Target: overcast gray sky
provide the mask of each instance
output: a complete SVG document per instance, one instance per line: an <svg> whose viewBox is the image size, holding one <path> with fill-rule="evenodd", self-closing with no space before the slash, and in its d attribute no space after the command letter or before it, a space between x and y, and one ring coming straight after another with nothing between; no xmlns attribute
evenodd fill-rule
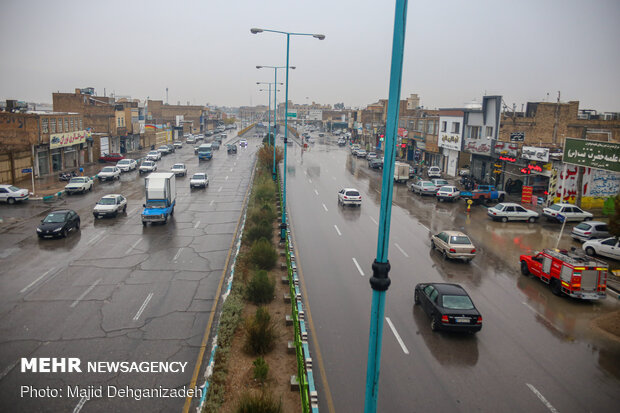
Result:
<svg viewBox="0 0 620 413"><path fill-rule="evenodd" d="M388 95L395 1L365 0L236 0L129 0L0 0L0 98L50 102L52 91L71 92L77 87L94 87L99 95L108 94L165 100L165 88L169 87L169 102L234 106L267 103L267 93L258 91L257 81L273 81L273 70L256 70L255 65L285 65L285 36L270 33L250 34L251 26L286 31L326 34L323 42L310 37L291 37L290 64L298 67L290 73L289 98L295 102L343 103L348 106L364 106ZM402 98L417 92L425 107L459 107L486 94L501 94L508 105L548 99L554 101L561 90L561 101L580 100L580 108L620 112L620 0L447 0L419 1L409 0L402 88Z"/></svg>

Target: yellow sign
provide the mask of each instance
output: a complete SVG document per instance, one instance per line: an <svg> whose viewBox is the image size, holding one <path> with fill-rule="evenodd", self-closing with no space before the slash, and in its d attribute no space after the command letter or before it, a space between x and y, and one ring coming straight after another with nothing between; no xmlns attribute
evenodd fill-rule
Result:
<svg viewBox="0 0 620 413"><path fill-rule="evenodd" d="M50 134L50 149L62 147L70 146L86 142L86 133L85 129L80 131L68 132L64 133Z"/></svg>

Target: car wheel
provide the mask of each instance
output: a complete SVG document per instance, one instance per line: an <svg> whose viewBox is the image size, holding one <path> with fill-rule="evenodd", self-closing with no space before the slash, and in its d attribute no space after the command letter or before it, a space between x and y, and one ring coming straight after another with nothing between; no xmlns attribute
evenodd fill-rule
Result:
<svg viewBox="0 0 620 413"><path fill-rule="evenodd" d="M443 199L439 197L438 199L437 197L437 201L439 202L442 202L443 200Z"/></svg>
<svg viewBox="0 0 620 413"><path fill-rule="evenodd" d="M175 215L174 214L174 206L171 210L170 215L171 216Z"/></svg>
<svg viewBox="0 0 620 413"><path fill-rule="evenodd" d="M595 248L589 247L588 246L585 250L586 254L590 256L594 256L596 253L594 249Z"/></svg>
<svg viewBox="0 0 620 413"><path fill-rule="evenodd" d="M15 203L15 199L13 198L9 198L8 197L7 202L9 205L13 205Z"/></svg>
<svg viewBox="0 0 620 413"><path fill-rule="evenodd" d="M436 247L433 241L431 241L431 248L433 251Z"/></svg>
<svg viewBox="0 0 620 413"><path fill-rule="evenodd" d="M501 222L506 223L508 220L508 218L506 217L502 217L501 220Z"/></svg>
<svg viewBox="0 0 620 413"><path fill-rule="evenodd" d="M92 191L92 185L91 185L88 190L91 191Z"/></svg>
<svg viewBox="0 0 620 413"><path fill-rule="evenodd" d="M534 217L530 217L529 219L528 217L528 222L530 223L534 223L536 220L536 218Z"/></svg>
<svg viewBox="0 0 620 413"><path fill-rule="evenodd" d="M68 232L65 228L61 233L61 237L66 238L68 234Z"/></svg>
<svg viewBox="0 0 620 413"><path fill-rule="evenodd" d="M125 204L123 208L123 213L126 213L127 211L127 207Z"/></svg>
<svg viewBox="0 0 620 413"><path fill-rule="evenodd" d="M588 217L583 220L585 221L591 221L592 219L592 217Z"/></svg>
<svg viewBox="0 0 620 413"><path fill-rule="evenodd" d="M442 257L445 261L446 259L447 261L448 257L446 250L443 250L442 253Z"/></svg>
<svg viewBox="0 0 620 413"><path fill-rule="evenodd" d="M529 270L526 262L524 261L522 261L520 267L522 275L529 275Z"/></svg>
<svg viewBox="0 0 620 413"><path fill-rule="evenodd" d="M414 296L414 303L415 305L419 305L420 304L419 295L418 291L416 290L415 289Z"/></svg>
<svg viewBox="0 0 620 413"><path fill-rule="evenodd" d="M146 226L148 224L144 221L142 221L143 226Z"/></svg>
<svg viewBox="0 0 620 413"><path fill-rule="evenodd" d="M439 322L434 314L431 318L430 326L432 331L438 331L439 329Z"/></svg>
<svg viewBox="0 0 620 413"><path fill-rule="evenodd" d="M80 222L79 220L77 221L75 226L76 230L79 230L80 228Z"/></svg>
<svg viewBox="0 0 620 413"><path fill-rule="evenodd" d="M553 294L557 296L563 295L562 294L561 285L559 281L556 279L552 279L550 283L550 287Z"/></svg>

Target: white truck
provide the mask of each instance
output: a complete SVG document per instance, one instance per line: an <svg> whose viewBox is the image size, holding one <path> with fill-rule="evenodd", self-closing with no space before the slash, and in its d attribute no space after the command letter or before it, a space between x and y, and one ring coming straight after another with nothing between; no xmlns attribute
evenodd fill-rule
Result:
<svg viewBox="0 0 620 413"><path fill-rule="evenodd" d="M398 183L402 182L406 182L409 178L409 164L400 162L395 162L394 177L394 181Z"/></svg>
<svg viewBox="0 0 620 413"><path fill-rule="evenodd" d="M166 223L169 216L173 216L176 199L176 195L175 174L170 172L164 172L160 173L152 173L145 179L146 199L146 203L143 205L144 209L141 216L143 227L149 222L161 222Z"/></svg>

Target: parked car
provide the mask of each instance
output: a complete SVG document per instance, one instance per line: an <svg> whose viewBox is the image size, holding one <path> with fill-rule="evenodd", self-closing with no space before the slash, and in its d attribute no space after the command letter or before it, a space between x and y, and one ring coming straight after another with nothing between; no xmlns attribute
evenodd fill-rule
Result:
<svg viewBox="0 0 620 413"><path fill-rule="evenodd" d="M438 191L439 187L451 185L450 184L447 180L439 178L434 178L436 179L431 179L431 181Z"/></svg>
<svg viewBox="0 0 620 413"><path fill-rule="evenodd" d="M179 149L183 147L183 143L180 141L175 141L173 144L176 149Z"/></svg>
<svg viewBox="0 0 620 413"><path fill-rule="evenodd" d="M175 153L176 149L175 145L173 144L167 144L164 146L167 146L169 150L168 154L169 153Z"/></svg>
<svg viewBox="0 0 620 413"><path fill-rule="evenodd" d="M460 176L469 176L470 174L470 169L468 167L464 167L464 168L459 169L458 174Z"/></svg>
<svg viewBox="0 0 620 413"><path fill-rule="evenodd" d="M554 220L560 222L560 217L559 219L558 214L560 214L565 217L566 221L578 221L591 220L594 215L590 213L585 211L574 205L566 203L556 203L547 208L543 208L543 214L549 221Z"/></svg>
<svg viewBox="0 0 620 413"><path fill-rule="evenodd" d="M429 178L440 178L441 176L441 171L439 167L435 166L431 166L427 171L427 174Z"/></svg>
<svg viewBox="0 0 620 413"><path fill-rule="evenodd" d="M520 220L520 221L535 222L539 217L539 213L525 208L517 203L500 203L487 209L487 214L492 220L506 222L511 220L515 221Z"/></svg>
<svg viewBox="0 0 620 413"><path fill-rule="evenodd" d="M436 195L437 188L431 181L421 180L415 180L411 185L411 191L420 195L432 195L432 196Z"/></svg>
<svg viewBox="0 0 620 413"><path fill-rule="evenodd" d="M196 141L196 139L191 135L187 137L186 142L188 144L194 144Z"/></svg>
<svg viewBox="0 0 620 413"><path fill-rule="evenodd" d="M431 249L435 249L442 254L443 258L461 259L468 263L475 257L476 251L475 247L469 237L465 234L459 231L443 231L437 234L431 236Z"/></svg>
<svg viewBox="0 0 620 413"><path fill-rule="evenodd" d="M153 172L157 170L157 165L155 161L148 160L144 160L146 161L143 161L139 168L139 173L141 174L151 172Z"/></svg>
<svg viewBox="0 0 620 413"><path fill-rule="evenodd" d="M620 260L620 240L617 236L604 239L595 239L583 242L582 248L587 254L592 256L596 254L617 260Z"/></svg>
<svg viewBox="0 0 620 413"><path fill-rule="evenodd" d="M459 284L437 283L422 283L416 285L414 292L414 303L421 306L431 320L430 326L433 331L443 330L456 331L463 331L471 333L475 333L481 330L482 324L482 317L467 292Z"/></svg>
<svg viewBox="0 0 620 413"><path fill-rule="evenodd" d="M350 148L351 154L355 155L355 153L359 148L360 150L360 145L358 144L352 144Z"/></svg>
<svg viewBox="0 0 620 413"><path fill-rule="evenodd" d="M343 146L347 144L346 143L345 139L341 138L339 139L338 139L337 143L339 146Z"/></svg>
<svg viewBox="0 0 620 413"><path fill-rule="evenodd" d="M206 188L209 184L209 179L206 173L195 173L190 179L190 189L196 187Z"/></svg>
<svg viewBox="0 0 620 413"><path fill-rule="evenodd" d="M460 198L460 192L457 187L448 185L444 185L439 188L436 193L436 197L439 202L445 201L449 201L454 202Z"/></svg>
<svg viewBox="0 0 620 413"><path fill-rule="evenodd" d="M38 237L43 238L66 237L71 230L79 230L80 226L80 217L74 210L57 210L51 212L41 221L36 230Z"/></svg>
<svg viewBox="0 0 620 413"><path fill-rule="evenodd" d="M366 158L367 153L366 150L362 149L358 149L355 154L357 158Z"/></svg>
<svg viewBox="0 0 620 413"><path fill-rule="evenodd" d="M592 239L603 238L607 238L610 236L608 224L604 222L598 221L589 221L585 222L582 222L572 229L571 233L571 237L576 240L583 242Z"/></svg>
<svg viewBox="0 0 620 413"><path fill-rule="evenodd" d="M361 195L357 189L353 188L342 188L338 193L338 205L347 206L345 205L361 206L362 200Z"/></svg>
<svg viewBox="0 0 620 413"><path fill-rule="evenodd" d="M0 185L0 201L5 202L9 204L13 204L18 201L23 201L28 200L29 196L29 191L26 189L21 189L12 185L2 184L4 185Z"/></svg>
<svg viewBox="0 0 620 413"><path fill-rule="evenodd" d="M99 159L100 162L113 162L115 163L125 158L122 154L116 153L110 153L108 154L103 154Z"/></svg>
<svg viewBox="0 0 620 413"><path fill-rule="evenodd" d="M187 172L187 168L185 164L181 163L177 163L176 165L175 163L171 169L171 172L175 174L177 176L186 176Z"/></svg>
<svg viewBox="0 0 620 413"><path fill-rule="evenodd" d="M121 171L118 167L114 166L107 166L103 168L102 169L97 175L99 182L110 180L112 181L115 180L120 180L121 176Z"/></svg>
<svg viewBox="0 0 620 413"><path fill-rule="evenodd" d="M88 177L73 177L69 182L64 188L65 192L69 195L76 193L83 193L87 191L92 191L93 181Z"/></svg>
<svg viewBox="0 0 620 413"><path fill-rule="evenodd" d="M157 151L149 151L146 157L147 160L156 161L160 160L162 156L161 152Z"/></svg>
<svg viewBox="0 0 620 413"><path fill-rule="evenodd" d="M127 199L123 196L119 194L111 194L104 196L98 201L93 210L93 215L95 219L100 218L112 216L113 217L117 216L121 212L125 213L127 206Z"/></svg>
<svg viewBox="0 0 620 413"><path fill-rule="evenodd" d="M378 158L371 159L368 161L368 165L370 168L377 169L382 169L383 167L384 161L384 157L380 158L376 157Z"/></svg>
<svg viewBox="0 0 620 413"><path fill-rule="evenodd" d="M138 165L137 164L137 160L125 158L127 159L120 160L115 166L121 170L121 172L126 172L137 169Z"/></svg>
<svg viewBox="0 0 620 413"><path fill-rule="evenodd" d="M366 156L366 159L370 161L372 159L378 158L377 157L377 156L376 152L368 152Z"/></svg>
<svg viewBox="0 0 620 413"><path fill-rule="evenodd" d="M170 148L166 145L162 145L156 149L162 156L164 156L170 153Z"/></svg>

